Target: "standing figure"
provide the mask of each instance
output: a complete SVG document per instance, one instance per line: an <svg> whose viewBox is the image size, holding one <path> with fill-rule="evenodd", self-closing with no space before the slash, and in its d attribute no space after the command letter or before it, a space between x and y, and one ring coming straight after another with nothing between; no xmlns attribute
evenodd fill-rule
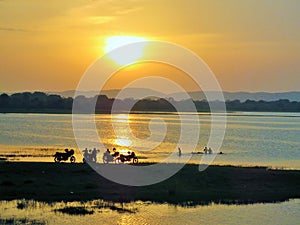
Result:
<svg viewBox="0 0 300 225"><path fill-rule="evenodd" d="M98 150L95 149L97 148L94 148L91 154L91 160L92 162L96 162L97 160L97 156Z"/></svg>
<svg viewBox="0 0 300 225"><path fill-rule="evenodd" d="M208 152L208 148L205 146L204 150L203 150L206 155Z"/></svg>
<svg viewBox="0 0 300 225"><path fill-rule="evenodd" d="M110 150L108 148L104 154L107 156L110 155Z"/></svg>
<svg viewBox="0 0 300 225"><path fill-rule="evenodd" d="M178 156L181 157L182 153L181 149L182 148L178 147Z"/></svg>
<svg viewBox="0 0 300 225"><path fill-rule="evenodd" d="M87 148L86 147L83 151L83 161L84 163L88 161L89 161L89 153Z"/></svg>

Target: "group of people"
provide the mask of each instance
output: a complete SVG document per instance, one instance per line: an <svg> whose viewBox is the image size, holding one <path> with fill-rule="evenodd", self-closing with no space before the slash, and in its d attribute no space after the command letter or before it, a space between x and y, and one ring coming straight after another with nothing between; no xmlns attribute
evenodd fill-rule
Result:
<svg viewBox="0 0 300 225"><path fill-rule="evenodd" d="M209 149L206 145L203 151L204 151L204 154L212 154L213 152L213 151L209 146ZM180 147L178 147L178 156L180 157L182 155L182 151ZM198 154L203 154L200 152L195 152ZM221 151L220 154L223 154Z"/></svg>
<svg viewBox="0 0 300 225"><path fill-rule="evenodd" d="M204 151L204 154L212 154L213 152L211 148L209 146L209 149L206 145L203 151Z"/></svg>
<svg viewBox="0 0 300 225"><path fill-rule="evenodd" d="M129 151L126 153L129 155L124 155L119 153L116 149L117 148L113 148L113 152L112 155L109 149L106 150L105 154L104 152L104 155L113 157L114 158L120 156L121 162L122 160L122 159L128 156L135 157L135 154L132 150L131 152Z"/></svg>
<svg viewBox="0 0 300 225"><path fill-rule="evenodd" d="M103 156L103 159L104 163L113 162L111 161L118 160L123 163L123 162L127 161L131 161L131 160L136 158L136 156L134 152L132 150L131 152L129 151L128 150L127 155L121 154L115 149L117 148L113 148L113 152L112 155L109 149L107 149Z"/></svg>
<svg viewBox="0 0 300 225"><path fill-rule="evenodd" d="M88 150L86 147L83 151L83 162L97 162L97 155L100 151L99 149L98 151L95 147L92 151L92 149Z"/></svg>
<svg viewBox="0 0 300 225"><path fill-rule="evenodd" d="M113 148L112 152L108 149L104 152L103 157L103 161L106 162L111 162L115 160L117 158L122 162L129 161L134 158L136 158L136 156L134 152L127 151L127 155L121 154L115 149L117 148ZM92 162L96 163L97 161L97 155L100 151L95 148L93 149L94 150L85 148L82 152L83 152L83 162Z"/></svg>
<svg viewBox="0 0 300 225"><path fill-rule="evenodd" d="M106 156L108 160L109 158L109 161L113 160L113 158L119 156L120 153L115 149L117 148L113 148L113 152L112 154L108 148L104 154L105 158Z"/></svg>
<svg viewBox="0 0 300 225"><path fill-rule="evenodd" d="M203 151L204 151L204 154L212 154L213 152L211 148L209 147L210 148L205 147ZM224 154L221 150L218 154Z"/></svg>
<svg viewBox="0 0 300 225"><path fill-rule="evenodd" d="M119 153L116 149L117 148L113 148L113 153L108 149L104 152L103 157L104 161L109 162L114 161L115 158L118 158L121 162L128 161L133 158L136 158L136 156L134 152L127 151L128 155L124 155ZM83 157L83 162L97 162L97 155L100 151L95 148L92 150L93 149L88 150L86 147L83 151L83 153L84 159ZM204 152L204 154L213 154L213 150L209 147L205 146L203 150ZM178 156L181 157L182 155L182 151L180 147L178 147ZM201 152L198 152L198 154L201 154ZM223 152L218 153L221 154L223 154Z"/></svg>

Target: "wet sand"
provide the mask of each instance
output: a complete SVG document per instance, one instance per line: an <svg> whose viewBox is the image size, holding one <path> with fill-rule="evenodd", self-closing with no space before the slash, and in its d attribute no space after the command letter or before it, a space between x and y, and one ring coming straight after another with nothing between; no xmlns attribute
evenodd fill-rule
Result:
<svg viewBox="0 0 300 225"><path fill-rule="evenodd" d="M143 187L134 187L117 184L102 177L93 170L86 164L77 163L73 164L67 163L27 162L6 162L4 161L0 163L0 200L29 199L48 202L65 201L85 201L97 199L101 199L114 202L127 202L140 200L145 201L183 205L189 205L208 204L212 202L218 202L228 204L239 204L263 202L275 202L284 201L293 198L300 198L300 170L269 170L264 167L244 167L222 166L210 166L204 172L199 172L197 165L190 164L186 165L176 174L170 178L160 183ZM106 166L115 167L120 165L107 165L99 164L99 166Z"/></svg>

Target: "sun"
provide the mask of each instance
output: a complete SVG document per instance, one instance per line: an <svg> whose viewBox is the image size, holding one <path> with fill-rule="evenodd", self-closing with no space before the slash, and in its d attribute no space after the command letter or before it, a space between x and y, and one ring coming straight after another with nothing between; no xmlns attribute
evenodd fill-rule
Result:
<svg viewBox="0 0 300 225"><path fill-rule="evenodd" d="M146 44L147 39L145 38L134 36L112 36L106 39L106 45L104 49L105 53L108 54L109 58L113 60L116 63L120 65L125 65L133 62L139 59L143 56L144 52L144 48ZM138 43L137 45L133 45L130 47L130 51L125 53L120 54L120 52L117 52L111 51L125 45L132 44L134 43Z"/></svg>

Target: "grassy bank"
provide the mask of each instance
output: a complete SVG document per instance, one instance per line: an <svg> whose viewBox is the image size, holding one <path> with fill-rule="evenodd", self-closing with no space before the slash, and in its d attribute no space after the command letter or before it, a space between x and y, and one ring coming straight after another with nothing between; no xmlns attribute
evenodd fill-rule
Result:
<svg viewBox="0 0 300 225"><path fill-rule="evenodd" d="M3 162L0 165L0 200L24 199L31 199L50 202L61 201L84 201L96 199L102 199L115 202L126 202L138 200L184 205L187 204L195 205L200 204L207 204L211 202L234 203L277 202L300 197L300 171L292 171L268 170L262 167L245 168L241 167L223 166L211 166L206 170L202 172L198 172L198 166L189 164L184 166L184 168L172 177L160 183L149 186L141 187L134 187L121 185L110 181L100 176L86 164L25 163ZM99 165L115 167L119 165Z"/></svg>

